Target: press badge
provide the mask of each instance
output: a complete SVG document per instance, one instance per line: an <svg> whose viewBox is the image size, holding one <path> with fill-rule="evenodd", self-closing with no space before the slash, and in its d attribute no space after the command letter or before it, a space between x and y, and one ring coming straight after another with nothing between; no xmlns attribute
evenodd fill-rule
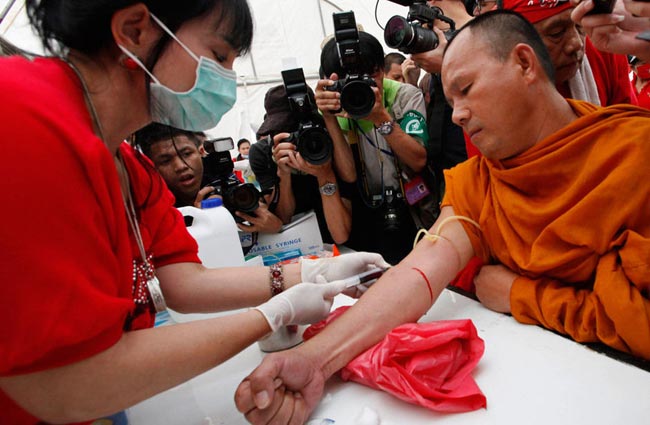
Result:
<svg viewBox="0 0 650 425"><path fill-rule="evenodd" d="M420 201L425 197L430 194L429 190L421 176L418 175L410 180L405 182L404 183L404 188L406 199L409 205L413 206Z"/></svg>

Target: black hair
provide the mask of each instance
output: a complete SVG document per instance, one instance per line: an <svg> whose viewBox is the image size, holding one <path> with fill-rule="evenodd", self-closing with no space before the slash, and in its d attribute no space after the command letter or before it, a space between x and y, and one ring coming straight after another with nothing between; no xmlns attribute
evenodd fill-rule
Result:
<svg viewBox="0 0 650 425"><path fill-rule="evenodd" d="M360 59L360 66L354 71L359 73L373 75L376 71L384 69L384 53L383 48L379 41L373 36L363 31L359 31ZM323 47L320 59L322 77L328 78L332 73L336 73L341 78L349 73L341 67L335 39L331 38Z"/></svg>
<svg viewBox="0 0 650 425"><path fill-rule="evenodd" d="M245 138L241 138L237 143L237 148L238 150L243 143L247 143L251 144L249 140Z"/></svg>
<svg viewBox="0 0 650 425"><path fill-rule="evenodd" d="M401 65L406 59L406 58L403 54L396 52L387 53L384 59L384 70L385 72L389 72L391 68L392 64L394 64Z"/></svg>
<svg viewBox="0 0 650 425"><path fill-rule="evenodd" d="M193 132L180 129L157 123L151 123L134 133L133 138L133 144L138 147L147 157L151 158L151 151L154 144L164 141L172 140L175 149L177 149L174 139L179 136L185 136L194 143L197 148L201 145L205 135L203 132Z"/></svg>
<svg viewBox="0 0 650 425"><path fill-rule="evenodd" d="M502 62L506 61L515 46L521 43L529 45L535 53L545 73L551 82L555 83L555 69L549 53L535 27L519 13L509 10L494 10L482 14L471 20L458 31L446 46L445 51L449 49L457 35L467 29L471 29L487 46L489 52L497 59Z"/></svg>
<svg viewBox="0 0 650 425"><path fill-rule="evenodd" d="M222 24L229 25L225 33L230 35L228 42L241 54L247 52L252 44L253 24L250 9L246 0L186 0L182 2L171 0L25 0L26 8L31 24L37 32L46 50L55 53L62 53L67 47L91 55L110 46L113 42L110 25L112 17L116 11L141 2L174 33L182 24L195 18L201 17L213 11L217 6L221 7L220 11ZM160 41L168 42L169 36L163 36ZM165 43L164 42L157 53L159 55Z"/></svg>

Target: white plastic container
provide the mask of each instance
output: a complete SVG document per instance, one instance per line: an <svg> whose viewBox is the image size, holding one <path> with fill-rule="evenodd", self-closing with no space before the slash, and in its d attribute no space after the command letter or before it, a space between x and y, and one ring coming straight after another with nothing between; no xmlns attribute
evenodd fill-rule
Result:
<svg viewBox="0 0 650 425"><path fill-rule="evenodd" d="M188 224L187 229L197 242L199 248L198 255L204 265L211 268L244 266L245 262L238 235L238 229L234 219L228 210L222 206L222 199L214 198L202 202L203 209L188 206L179 208ZM184 314L168 309L171 318L178 323L213 318L236 313L244 310L234 310L215 313L200 313Z"/></svg>
<svg viewBox="0 0 650 425"><path fill-rule="evenodd" d="M186 219L187 229L197 242L199 248L198 255L204 265L209 268L243 266L245 261L235 221L230 212L223 206L220 197L202 201L202 209L191 207L184 207L178 208Z"/></svg>

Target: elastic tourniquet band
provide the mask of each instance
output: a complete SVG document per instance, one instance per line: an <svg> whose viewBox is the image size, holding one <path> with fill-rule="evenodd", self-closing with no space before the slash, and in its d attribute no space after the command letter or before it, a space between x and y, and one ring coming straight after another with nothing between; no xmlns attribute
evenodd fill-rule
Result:
<svg viewBox="0 0 650 425"><path fill-rule="evenodd" d="M423 239L427 239L434 243L441 239L447 241L452 247L457 254L458 262L458 267L461 268L461 255L459 251L453 242L440 234L444 226L451 221L455 220L468 222L474 225L481 232L480 226L477 222L467 217L455 215L446 218L441 221L433 234L429 233L426 229L420 229L416 235L413 247L415 248L419 239L421 234L425 234L424 235Z"/></svg>
<svg viewBox="0 0 650 425"><path fill-rule="evenodd" d="M420 229L417 233L414 242L413 247L415 248L419 239L421 234L424 234L424 239L427 239L434 243L439 239L444 239L451 243L450 240L440 235L443 227L449 222L455 220L468 222L472 224L480 231L480 225L475 221L467 217L454 215L446 218L442 220L433 234L432 234L426 229Z"/></svg>

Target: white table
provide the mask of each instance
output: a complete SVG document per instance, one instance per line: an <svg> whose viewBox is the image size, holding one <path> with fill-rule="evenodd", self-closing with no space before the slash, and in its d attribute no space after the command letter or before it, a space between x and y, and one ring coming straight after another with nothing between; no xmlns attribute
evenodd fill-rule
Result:
<svg viewBox="0 0 650 425"><path fill-rule="evenodd" d="M485 352L473 375L487 398L487 409L461 414L440 414L401 401L385 393L334 378L326 385L324 399L313 413L312 418L331 418L338 425L353 425L365 406L378 412L382 425L457 424L494 424L625 425L650 424L650 373L606 356L539 327L519 324L511 317L490 311L475 301L445 289L432 309L420 321L471 318L485 344ZM234 425L247 423L233 404L234 391L243 378L260 363L264 355L255 344L224 364L185 383L137 405L127 411L131 425L223 424ZM350 303L350 299L339 295L334 306Z"/></svg>

